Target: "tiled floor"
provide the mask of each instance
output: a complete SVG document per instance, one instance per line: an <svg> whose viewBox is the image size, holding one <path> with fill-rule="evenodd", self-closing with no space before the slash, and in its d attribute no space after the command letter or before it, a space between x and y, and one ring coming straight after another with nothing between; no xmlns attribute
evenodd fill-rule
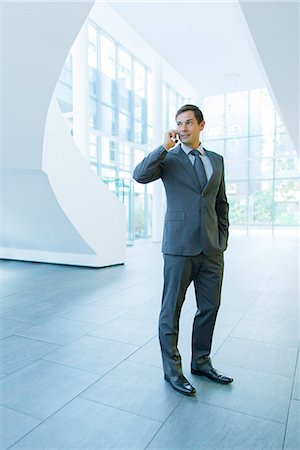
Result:
<svg viewBox="0 0 300 450"><path fill-rule="evenodd" d="M197 388L197 396L191 399L176 392L163 379L157 335L157 326L162 284L162 260L159 244L142 241L127 249L127 260L124 266L99 269L9 261L1 261L2 282L0 343L1 347L0 398L1 448L52 449L160 449L299 449L300 411L299 365L297 358L299 339L298 283L299 275L297 236L288 234L272 238L269 234L244 236L233 233L225 261L226 266L222 302L214 336L213 361L217 368L233 376L235 380L232 385L218 385L189 373L191 323L195 309L193 291L189 289L181 320L180 344L185 374Z"/></svg>

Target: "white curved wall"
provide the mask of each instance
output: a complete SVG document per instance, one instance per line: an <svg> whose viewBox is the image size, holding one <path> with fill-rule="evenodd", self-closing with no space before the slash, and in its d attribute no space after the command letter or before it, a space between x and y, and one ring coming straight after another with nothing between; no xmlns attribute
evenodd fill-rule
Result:
<svg viewBox="0 0 300 450"><path fill-rule="evenodd" d="M95 175L76 146L66 127L60 111L52 94L65 59L94 2L1 3L3 30L2 55L3 61L2 106L3 116L2 120L1 195L2 212L0 257L5 258L93 266L100 267L124 262L125 246L125 214L123 205Z"/></svg>
<svg viewBox="0 0 300 450"><path fill-rule="evenodd" d="M300 55L300 6L299 2L287 1L257 2L245 1L239 0L240 7L249 30L249 36L252 41L257 57L259 65L265 75L265 79L274 102L281 114L282 120L284 121L295 148L299 152L299 121L300 67L299 63Z"/></svg>

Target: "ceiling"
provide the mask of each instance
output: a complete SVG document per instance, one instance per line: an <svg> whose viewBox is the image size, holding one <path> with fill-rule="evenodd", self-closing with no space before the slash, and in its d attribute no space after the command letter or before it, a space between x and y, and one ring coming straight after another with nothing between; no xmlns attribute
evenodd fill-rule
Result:
<svg viewBox="0 0 300 450"><path fill-rule="evenodd" d="M181 74L195 87L199 96L265 86L264 82L253 52L237 1L226 1L194 2L185 1L119 2L113 2L109 4Z"/></svg>

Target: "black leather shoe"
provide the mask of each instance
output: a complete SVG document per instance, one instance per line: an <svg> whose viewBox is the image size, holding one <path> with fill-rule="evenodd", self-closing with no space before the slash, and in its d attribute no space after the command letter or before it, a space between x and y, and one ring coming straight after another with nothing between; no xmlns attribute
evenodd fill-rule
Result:
<svg viewBox="0 0 300 450"><path fill-rule="evenodd" d="M213 368L206 370L199 370L191 368L191 373L195 375L204 376L215 382L223 384L228 384L232 382L233 382L233 378L227 376L221 373L220 372Z"/></svg>
<svg viewBox="0 0 300 450"><path fill-rule="evenodd" d="M196 392L195 388L194 388L184 376L182 373L181 375L177 375L169 377L166 375L164 375L165 380L169 382L173 388L179 392L190 396L195 394Z"/></svg>

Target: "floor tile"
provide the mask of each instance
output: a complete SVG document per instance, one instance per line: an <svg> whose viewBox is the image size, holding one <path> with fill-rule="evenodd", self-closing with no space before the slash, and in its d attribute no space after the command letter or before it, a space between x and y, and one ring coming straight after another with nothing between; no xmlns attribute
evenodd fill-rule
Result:
<svg viewBox="0 0 300 450"><path fill-rule="evenodd" d="M288 420L286 433L284 445L284 450L296 449L298 450L300 447L300 401L296 400L292 400L291 402Z"/></svg>
<svg viewBox="0 0 300 450"><path fill-rule="evenodd" d="M84 399L75 399L25 437L11 448L44 449L105 449L144 449L150 440L160 427L161 423L104 405Z"/></svg>
<svg viewBox="0 0 300 450"><path fill-rule="evenodd" d="M141 321L127 319L120 317L106 324L102 325L89 333L89 335L96 336L102 338L113 340L120 342L127 343L138 346L141 346L157 335L157 325L152 325L150 324L145 327L145 324L140 322Z"/></svg>
<svg viewBox="0 0 300 450"><path fill-rule="evenodd" d="M4 339L0 340L0 347L2 363L0 369L0 373L7 375L12 373L18 370L36 360L50 353L58 348L58 346L53 344L27 338L16 336L11 336Z"/></svg>
<svg viewBox="0 0 300 450"><path fill-rule="evenodd" d="M174 411L147 448L150 449L186 449L190 450L195 449L237 449L237 450L253 448L260 449L281 449L284 436L284 425L228 410L203 403L198 400L185 400Z"/></svg>
<svg viewBox="0 0 300 450"><path fill-rule="evenodd" d="M298 360L295 373L293 391L292 395L293 399L295 399L300 400L300 360L298 356Z"/></svg>
<svg viewBox="0 0 300 450"><path fill-rule="evenodd" d="M40 421L34 418L29 416L10 409L5 407L0 406L0 421L1 425L0 444L0 449L6 448L13 444L22 437L33 429L40 424Z"/></svg>
<svg viewBox="0 0 300 450"><path fill-rule="evenodd" d="M274 324L269 323L267 327L264 322L259 322L251 320L246 320L242 319L231 333L231 337L234 337L244 339L276 344L284 346L288 346L296 348L298 347L298 326L289 327L288 325L281 325L280 323Z"/></svg>
<svg viewBox="0 0 300 450"><path fill-rule="evenodd" d="M287 347L253 341L249 341L242 339L228 338L213 358L216 364L221 363L265 372L289 377L293 377L297 358L297 348Z"/></svg>
<svg viewBox="0 0 300 450"><path fill-rule="evenodd" d="M14 374L7 377L1 381L1 399L0 403L5 406L33 417L42 420L48 417L61 407L71 400L89 386L97 380L100 376L46 361L37 361Z"/></svg>
<svg viewBox="0 0 300 450"><path fill-rule="evenodd" d="M229 385L222 385L214 383L203 377L199 386L199 395L201 395L201 400L211 404L258 417L284 423L286 423L292 386L292 379L273 374L267 373L225 365L218 364L218 369L222 372L234 378L234 382Z"/></svg>
<svg viewBox="0 0 300 450"><path fill-rule="evenodd" d="M26 337L56 344L63 345L73 341L79 337L95 329L98 325L84 322L74 321L66 319L60 318L56 318L49 321L43 322L43 323L29 328L25 331L16 333L20 336Z"/></svg>
<svg viewBox="0 0 300 450"><path fill-rule="evenodd" d="M265 305L262 305L257 302L250 307L246 313L243 318L247 320L259 322L263 322L265 324L276 325L280 325L289 327L293 327L297 326L298 322L297 309L297 302L295 302L295 310L290 309L289 312L286 307L278 308L266 308Z"/></svg>
<svg viewBox="0 0 300 450"><path fill-rule="evenodd" d="M31 448L136 448L144 449L158 431L151 448L214 448L233 448L282 449L285 427L287 431L285 443L293 448L298 427L297 414L299 399L299 364L292 389L292 381L298 337L298 254L295 239L280 238L276 236L231 235L229 248L225 255L225 272L221 305L214 334L212 351L213 361L217 369L234 376L234 384L227 386L217 385L204 378L190 374L191 334L195 305L193 285L187 292L180 323L179 344L185 374L197 390L197 398L188 398L176 392L164 381L157 329L163 282L162 275L163 261L159 245L143 239L126 249L126 264L102 269L11 261L4 261L8 283L0 301L0 315L5 325L0 332L5 372L0 373L2 401L8 433L4 436L10 444L21 438L15 445ZM31 432L30 427L46 419Z"/></svg>
<svg viewBox="0 0 300 450"><path fill-rule="evenodd" d="M155 337L135 352L127 359L130 361L137 362L143 364L152 366L162 368L161 352L160 350L159 341L157 337Z"/></svg>
<svg viewBox="0 0 300 450"><path fill-rule="evenodd" d="M105 307L101 307L101 305L92 303L82 306L76 308L71 311L63 313L61 316L66 319L75 320L82 322L86 322L100 325L108 322L120 316L121 314L118 308Z"/></svg>
<svg viewBox="0 0 300 450"><path fill-rule="evenodd" d="M83 336L74 342L65 346L50 354L45 358L47 361L51 361L102 375L103 375L136 351L139 347L131 345L108 340L92 336Z"/></svg>
<svg viewBox="0 0 300 450"><path fill-rule="evenodd" d="M1 318L0 316L0 339L2 339L10 336L16 333L24 330L32 326L32 324L26 324L26 323L7 318L2 316Z"/></svg>
<svg viewBox="0 0 300 450"><path fill-rule="evenodd" d="M160 310L160 304L156 301L150 301L146 303L133 309L129 312L121 316L124 318L128 319L137 320L143 323L147 323L152 324L154 325L158 323L158 319Z"/></svg>
<svg viewBox="0 0 300 450"><path fill-rule="evenodd" d="M62 312L62 308L58 306L54 306L45 304L33 304L30 302L29 304L14 306L7 306L1 308L1 312L2 316L15 320L22 322L34 324L38 324L57 317Z"/></svg>
<svg viewBox="0 0 300 450"><path fill-rule="evenodd" d="M181 394L175 392L164 379L161 369L131 362L125 361L114 369L85 391L81 396L85 398L112 406L150 418L163 422L169 415L181 399Z"/></svg>

